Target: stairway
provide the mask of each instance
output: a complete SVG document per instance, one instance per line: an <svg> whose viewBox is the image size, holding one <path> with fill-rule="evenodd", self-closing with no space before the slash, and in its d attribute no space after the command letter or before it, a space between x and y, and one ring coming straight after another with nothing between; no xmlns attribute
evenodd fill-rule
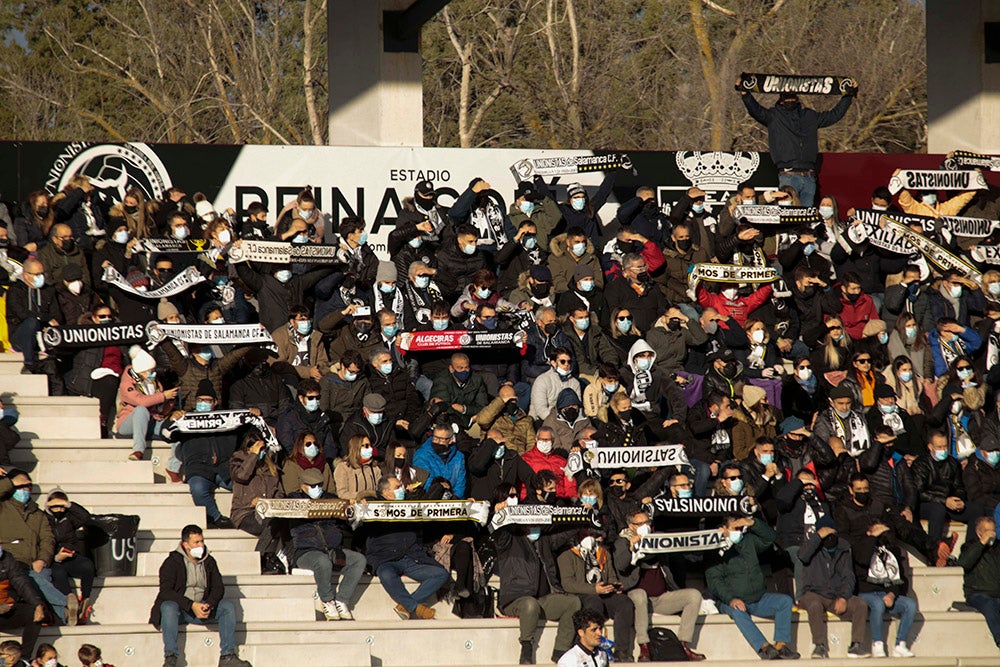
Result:
<svg viewBox="0 0 1000 667"><path fill-rule="evenodd" d="M127 462L131 441L99 439L97 401L79 397L48 397L43 376L20 376L20 355L0 354L0 400L18 409L23 440L11 455L16 465L29 469L40 494L57 486L93 513L139 514L137 576L100 579L96 582L93 624L81 627L45 628L41 640L56 644L64 664L75 664L75 653L81 643L101 645L106 660L121 667L148 667L161 664L162 642L158 632L146 622L157 588L157 571L165 556L178 545L180 530L188 522L205 526L205 510L194 507L185 484L168 484L162 470L170 448L156 441L147 461ZM352 622L327 622L313 610L311 575L260 576L254 537L237 530L206 530L206 545L218 562L227 586L227 597L237 602L240 655L258 667L303 663L344 667L450 665L516 665L518 653L517 619L462 620L453 616L445 603L436 604L437 620L401 622L392 610L393 604L376 580L363 579ZM998 665L998 654L981 615L947 611L953 601L962 599L962 571L958 568L927 568L914 560L914 587L922 612L913 660L879 659L877 665ZM759 661L727 616L701 617L696 648L713 659L705 665L756 665ZM181 637L187 666L206 667L217 663L218 637L213 629L191 627ZM869 661L845 660L850 624L837 621L829 623L831 660L826 665L854 665ZM537 659L547 665L555 629L550 622L541 628ZM805 658L812 649L805 617L792 627ZM653 623L676 629L678 617L656 617ZM217 497L223 512L228 513L231 495L221 491ZM762 631L769 637L774 632L770 621L760 621ZM895 641L895 619L886 636Z"/></svg>

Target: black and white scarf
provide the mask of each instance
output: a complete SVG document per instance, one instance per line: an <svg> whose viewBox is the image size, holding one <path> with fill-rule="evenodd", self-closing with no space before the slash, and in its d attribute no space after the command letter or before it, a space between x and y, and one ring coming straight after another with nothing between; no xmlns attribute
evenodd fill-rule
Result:
<svg viewBox="0 0 1000 667"><path fill-rule="evenodd" d="M966 356L966 347L964 341L957 336L949 341L939 338L939 343L942 356L948 367L951 367L955 360L962 356Z"/></svg>
<svg viewBox="0 0 1000 667"><path fill-rule="evenodd" d="M373 297L374 306L373 310L377 312L384 309L393 312L401 322L403 317L403 297L400 289L394 289L389 297L376 287L374 291L374 299ZM401 323L401 328L404 328Z"/></svg>
<svg viewBox="0 0 1000 667"><path fill-rule="evenodd" d="M406 296L417 320L417 324L426 324L430 319L433 302L442 300L441 292L435 283L431 281L425 290L420 290L415 287L411 281L407 280L405 284ZM411 323L406 322L404 328L411 328Z"/></svg>
<svg viewBox="0 0 1000 667"><path fill-rule="evenodd" d="M491 240L499 248L507 244L508 239L505 227L504 212L494 195L490 193L480 193L477 198L477 204L483 204L479 206L474 206L471 212L469 222L477 229L479 238Z"/></svg>
<svg viewBox="0 0 1000 667"><path fill-rule="evenodd" d="M850 456L855 458L868 449L871 445L869 433L864 419L857 410L851 410L846 421L842 419L831 406L829 413L833 426L837 435L843 442Z"/></svg>

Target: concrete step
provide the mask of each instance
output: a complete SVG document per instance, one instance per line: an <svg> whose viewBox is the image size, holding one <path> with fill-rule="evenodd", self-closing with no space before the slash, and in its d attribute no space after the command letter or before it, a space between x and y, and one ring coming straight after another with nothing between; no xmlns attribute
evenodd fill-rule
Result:
<svg viewBox="0 0 1000 667"><path fill-rule="evenodd" d="M96 413L92 415L78 416L64 416L60 414L38 415L22 415L16 426L23 438L37 438L41 437L50 438L100 438L100 422L99 417Z"/></svg>
<svg viewBox="0 0 1000 667"><path fill-rule="evenodd" d="M41 461L31 466L29 471L35 484L45 489L86 480L104 480L110 483L136 484L148 483L152 492L153 472L152 463L147 461L136 462L122 461L110 462L82 460L77 462L63 461Z"/></svg>
<svg viewBox="0 0 1000 667"><path fill-rule="evenodd" d="M19 397L48 397L48 378L44 375L20 375L22 364L20 359L15 363L10 363L8 359L3 362L3 367L0 373L0 391Z"/></svg>
<svg viewBox="0 0 1000 667"><path fill-rule="evenodd" d="M210 548L213 554L223 551L249 552L254 550L258 537L239 530L212 530L207 533L210 540ZM166 553L176 548L180 538L179 531L175 531L160 529L144 529L141 524L137 537L138 552Z"/></svg>
<svg viewBox="0 0 1000 667"><path fill-rule="evenodd" d="M175 532L178 536L185 525L196 524L204 528L206 520L204 507L197 507L193 505L186 507L144 507L140 509L133 505L106 505L87 508L94 514L133 514L141 516L140 527L148 529L157 529Z"/></svg>
<svg viewBox="0 0 1000 667"><path fill-rule="evenodd" d="M0 400L6 405L15 406L22 417L37 416L45 417L56 414L65 417L73 416L84 417L99 417L99 402L95 398L76 396L63 396L57 397L41 396L22 396L13 394L5 390L0 391Z"/></svg>
<svg viewBox="0 0 1000 667"><path fill-rule="evenodd" d="M221 572L233 575L260 575L260 557L257 552L217 551L213 549L211 553L216 560ZM148 575L156 576L168 552L138 552L137 557L137 575L143 576ZM211 531L207 531L206 542L211 547Z"/></svg>

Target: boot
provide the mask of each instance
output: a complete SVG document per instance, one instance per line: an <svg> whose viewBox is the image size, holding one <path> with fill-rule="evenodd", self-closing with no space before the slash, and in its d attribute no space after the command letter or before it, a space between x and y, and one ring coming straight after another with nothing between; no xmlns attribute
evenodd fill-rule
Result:
<svg viewBox="0 0 1000 667"><path fill-rule="evenodd" d="M532 641L520 641L520 653L519 664L526 665L534 664L533 650Z"/></svg>
<svg viewBox="0 0 1000 667"><path fill-rule="evenodd" d="M683 649L687 657L688 661L702 661L706 659L706 656L702 654L696 652L690 648L687 642L682 642Z"/></svg>
<svg viewBox="0 0 1000 667"><path fill-rule="evenodd" d="M649 645L648 643L639 644L639 653L638 662L650 662L651 658Z"/></svg>

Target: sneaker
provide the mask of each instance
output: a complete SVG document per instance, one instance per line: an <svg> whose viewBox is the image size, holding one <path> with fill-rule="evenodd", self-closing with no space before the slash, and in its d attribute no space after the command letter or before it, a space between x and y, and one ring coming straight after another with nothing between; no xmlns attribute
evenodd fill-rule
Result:
<svg viewBox="0 0 1000 667"><path fill-rule="evenodd" d="M320 598L317 591L315 591L313 597L314 607L315 611L320 612L325 612L325 607L323 602Z"/></svg>
<svg viewBox="0 0 1000 667"><path fill-rule="evenodd" d="M334 604L339 614L341 620L354 620L353 615L347 603L337 600L333 600Z"/></svg>
<svg viewBox="0 0 1000 667"><path fill-rule="evenodd" d="M774 660L778 659L779 651L773 645L766 643L758 652L759 657L763 660Z"/></svg>
<svg viewBox="0 0 1000 667"><path fill-rule="evenodd" d="M639 644L639 653L638 662L651 662L650 649L648 642L643 644Z"/></svg>
<svg viewBox="0 0 1000 667"><path fill-rule="evenodd" d="M66 596L66 600L65 619L68 626L76 626L78 622L79 608L79 601L75 594L71 593Z"/></svg>
<svg viewBox="0 0 1000 667"><path fill-rule="evenodd" d="M128 456L127 461L141 461L145 458L143 452L137 451L132 451Z"/></svg>
<svg viewBox="0 0 1000 667"><path fill-rule="evenodd" d="M958 535L956 532L952 532L947 540L940 542L938 546L937 557L935 564L936 567L943 567L947 565L948 559L954 549L958 539Z"/></svg>
<svg viewBox="0 0 1000 667"><path fill-rule="evenodd" d="M520 651L519 664L526 665L534 664L533 650L532 641L520 641Z"/></svg>
<svg viewBox="0 0 1000 667"><path fill-rule="evenodd" d="M418 604L416 609L414 613L414 616L422 620L430 620L435 618L436 612L433 608L427 606L422 604Z"/></svg>
<svg viewBox="0 0 1000 667"><path fill-rule="evenodd" d="M178 663L178 657L175 655L166 655L164 658L163 667L177 667Z"/></svg>
<svg viewBox="0 0 1000 667"><path fill-rule="evenodd" d="M701 661L706 660L706 656L695 651L686 643L688 642L682 642L683 648L688 661Z"/></svg>
<svg viewBox="0 0 1000 667"><path fill-rule="evenodd" d="M83 598L80 602L78 616L78 624L83 625L87 624L92 614L93 609L90 598Z"/></svg>
<svg viewBox="0 0 1000 667"><path fill-rule="evenodd" d="M801 658L800 654L792 649L786 644L782 644L778 649L778 659L785 660L797 660Z"/></svg>
<svg viewBox="0 0 1000 667"><path fill-rule="evenodd" d="M816 644L810 658L817 659L825 659L829 658L829 652L827 646L824 644Z"/></svg>
<svg viewBox="0 0 1000 667"><path fill-rule="evenodd" d="M342 620L337 606L333 600L323 603L323 612L327 620Z"/></svg>
<svg viewBox="0 0 1000 667"><path fill-rule="evenodd" d="M872 644L872 658L882 658L887 657L886 649L884 642L880 641L874 641Z"/></svg>
<svg viewBox="0 0 1000 667"><path fill-rule="evenodd" d="M411 615L401 604L397 604L394 609L397 614L403 620L409 620L413 617Z"/></svg>
<svg viewBox="0 0 1000 667"><path fill-rule="evenodd" d="M900 642L893 648L892 655L893 657L902 658L907 658L914 657L915 654L910 650L908 648L905 642Z"/></svg>
<svg viewBox="0 0 1000 667"><path fill-rule="evenodd" d="M866 658L871 656L871 653L865 649L859 642L854 642L849 645L847 653L847 658Z"/></svg>
<svg viewBox="0 0 1000 667"><path fill-rule="evenodd" d="M235 654L228 654L220 657L219 664L218 662L219 667L252 667L251 663L241 659Z"/></svg>

